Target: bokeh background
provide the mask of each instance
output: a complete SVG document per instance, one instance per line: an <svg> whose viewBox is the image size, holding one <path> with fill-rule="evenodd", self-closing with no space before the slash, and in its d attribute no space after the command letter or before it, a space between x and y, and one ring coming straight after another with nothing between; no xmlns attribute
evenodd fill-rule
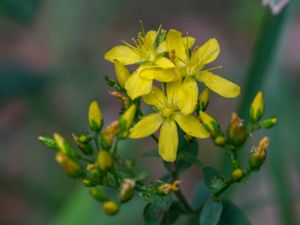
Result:
<svg viewBox="0 0 300 225"><path fill-rule="evenodd" d="M300 140L299 136L300 122L300 20L298 0L290 1L287 8L277 16L271 16L269 7L262 5L260 0L191 0L187 1L173 0L132 1L115 0L0 0L0 225L71 225L142 224L142 211L145 203L137 197L112 218L103 215L100 205L89 196L88 192L79 182L66 177L63 171L55 164L53 152L45 149L37 140L38 135L57 131L69 138L72 131L80 132L87 129L87 109L91 99L96 99L100 102L107 122L117 118L118 102L109 96L104 80L104 75L113 75L113 66L104 60L103 54L122 39L128 41L140 30L138 20L142 19L146 29L156 29L161 23L166 28L174 28L197 37L197 45L203 44L209 37L216 37L221 45L221 54L215 64L223 66L219 73L241 85L243 93L247 94L231 101L212 94L209 112L222 122L225 127L228 123L232 111L240 111L243 115L247 115L249 99L253 98L256 91L261 89L265 92L267 115L276 115L279 119L279 125L271 131L257 133L257 137L253 137L244 151L245 157L261 136L268 134L272 137L267 161L261 172L244 183L237 186L227 193L243 210L254 224L275 225L293 225L300 224L300 179L299 175L300 163ZM137 164L140 169L150 170L152 179L159 178L165 172L159 159L141 159L142 152L154 147L150 139L124 145L122 154L138 159ZM222 152L211 145L209 140L201 142L199 157L204 163L226 170L227 164ZM196 191L197 182L202 176L200 168L193 168L184 174L183 190L191 202ZM147 145L139 145L147 141Z"/></svg>

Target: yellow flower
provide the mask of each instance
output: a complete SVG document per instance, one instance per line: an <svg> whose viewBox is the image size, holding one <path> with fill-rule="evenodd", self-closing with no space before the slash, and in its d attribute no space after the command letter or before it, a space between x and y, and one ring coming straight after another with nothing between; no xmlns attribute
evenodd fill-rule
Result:
<svg viewBox="0 0 300 225"><path fill-rule="evenodd" d="M159 153L164 160L172 162L176 160L176 156L178 144L178 136L176 123L185 132L189 135L194 137L201 138L205 138L209 137L209 133L205 130L203 126L198 119L197 119L192 115L186 115L181 112L178 107L178 88L179 82L175 82L166 84L166 95L158 88L154 86L150 94L143 97L144 102L154 107L156 112L148 115L142 118L130 131L129 137L134 139L137 138L143 138L151 135L157 131L160 127L159 145L158 143Z"/></svg>
<svg viewBox="0 0 300 225"><path fill-rule="evenodd" d="M166 42L162 42L157 44L159 31L150 30L144 36L141 32L137 39L132 39L136 46L134 46L124 41L125 45L117 46L107 52L104 57L109 61L115 63L118 80L123 85L127 91L129 96L133 99L150 93L152 86L153 80L157 80L161 82L171 82L180 79L180 74L176 73L173 68L175 67L174 63L169 59L164 56L166 50ZM122 65L141 64L129 77L126 70Z"/></svg>
<svg viewBox="0 0 300 225"><path fill-rule="evenodd" d="M183 38L181 33L175 30L170 29L166 37L166 46L170 57L176 66L177 73L181 73L182 81L179 93L179 107L184 114L189 114L194 111L197 103L198 93L198 88L197 81L201 82L211 90L224 97L232 98L238 96L240 93L240 87L233 83L209 71L214 68L204 69L204 66L214 61L218 56L220 52L219 42L214 38L207 41L206 43L199 47L194 49L190 56L190 47L194 44L195 40L190 36Z"/></svg>

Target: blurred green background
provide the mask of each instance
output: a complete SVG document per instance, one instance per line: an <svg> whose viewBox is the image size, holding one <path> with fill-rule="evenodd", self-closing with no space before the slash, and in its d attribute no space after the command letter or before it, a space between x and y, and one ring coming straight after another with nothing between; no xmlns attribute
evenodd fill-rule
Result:
<svg viewBox="0 0 300 225"><path fill-rule="evenodd" d="M139 31L138 20L143 19L145 29L156 29L161 23L166 29L174 28L197 38L197 45L203 44L209 37L215 37L219 40L222 52L215 64L224 66L219 73L241 85L244 95L234 100L224 99L212 93L209 112L227 126L232 111L239 111L246 116L250 100L258 90L263 89L266 97L267 115L276 115L279 119L279 125L270 132L260 132L243 151L247 154L260 137L268 133L272 138L267 161L261 172L243 184L237 186L226 195L240 206L254 224L275 225L300 225L300 175L300 140L299 136L300 118L300 17L298 0L290 1L287 8L275 17L270 14L270 9L262 5L260 0L191 0L187 1L173 0L132 1L114 0L0 0L0 203L0 225L71 225L142 224L142 211L145 203L138 197L123 207L118 215L112 218L103 215L100 204L93 200L79 182L68 178L56 164L53 158L53 152L45 149L36 139L37 135L57 131L69 138L72 131L79 132L87 129L87 109L92 98L100 101L107 123L117 118L118 102L110 97L104 81L104 75L113 75L113 66L104 60L103 54L122 39L128 40ZM142 153L155 145L149 139L149 148L145 149L140 145L144 140L124 146L123 154L138 159L140 169L150 169L153 179L160 177L165 172L159 159L146 159L147 163L140 163ZM211 145L209 141L203 141L201 145L199 157L207 164L226 169L226 162L221 151ZM183 191L191 202L196 191L197 180L201 179L202 175L199 168L193 168L183 176Z"/></svg>

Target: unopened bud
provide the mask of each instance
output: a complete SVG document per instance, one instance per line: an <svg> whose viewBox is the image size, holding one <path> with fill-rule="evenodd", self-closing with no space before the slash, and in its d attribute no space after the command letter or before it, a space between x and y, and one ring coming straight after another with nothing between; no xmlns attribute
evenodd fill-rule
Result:
<svg viewBox="0 0 300 225"><path fill-rule="evenodd" d="M251 169L256 170L258 170L264 162L266 158L266 151L268 147L269 143L269 139L268 137L264 137L260 142L258 147L253 151L251 157L249 161L249 166L250 164Z"/></svg>
<svg viewBox="0 0 300 225"><path fill-rule="evenodd" d="M99 188L92 188L90 191L91 196L98 201L102 202L106 200L106 196L104 192Z"/></svg>
<svg viewBox="0 0 300 225"><path fill-rule="evenodd" d="M68 174L73 177L80 177L85 174L82 168L79 163L78 163L74 160L68 157L68 155L67 155L62 152L58 152L55 157L55 158L57 162L67 173Z"/></svg>
<svg viewBox="0 0 300 225"><path fill-rule="evenodd" d="M122 202L126 202L131 199L134 193L135 181L130 179L124 179L121 185L119 192L119 197L121 201Z"/></svg>
<svg viewBox="0 0 300 225"><path fill-rule="evenodd" d="M117 60L114 60L115 72L119 83L123 88L124 86L124 85L130 75L130 73L126 66L122 64Z"/></svg>
<svg viewBox="0 0 300 225"><path fill-rule="evenodd" d="M242 145L245 141L247 137L247 134L244 127L243 122L237 113L233 113L232 116L230 124L228 128L228 139L233 145L238 146Z"/></svg>
<svg viewBox="0 0 300 225"><path fill-rule="evenodd" d="M200 111L200 119L203 124L205 129L213 136L217 136L222 133L220 127L219 123L211 116L204 112Z"/></svg>
<svg viewBox="0 0 300 225"><path fill-rule="evenodd" d="M58 149L57 145L55 141L52 137L48 136L39 136L38 139L40 142L50 149L58 150L56 149Z"/></svg>
<svg viewBox="0 0 300 225"><path fill-rule="evenodd" d="M101 130L103 123L103 118L102 113L98 104L96 101L92 101L89 107L88 119L90 128L95 132L99 132Z"/></svg>
<svg viewBox="0 0 300 225"><path fill-rule="evenodd" d="M222 135L218 135L220 136L217 136L214 140L215 145L220 146L224 146L226 143L226 138Z"/></svg>
<svg viewBox="0 0 300 225"><path fill-rule="evenodd" d="M89 179L83 179L82 182L86 187L93 187L97 184L95 182Z"/></svg>
<svg viewBox="0 0 300 225"><path fill-rule="evenodd" d="M60 151L71 157L75 158L77 157L77 153L75 149L71 146L71 144L64 139L60 134L56 133L55 132L53 136L59 151Z"/></svg>
<svg viewBox="0 0 300 225"><path fill-rule="evenodd" d="M158 193L163 195L167 195L173 192L175 192L179 190L179 186L181 182L182 181L177 180L172 183L165 183L159 186L157 190Z"/></svg>
<svg viewBox="0 0 300 225"><path fill-rule="evenodd" d="M131 125L136 114L137 106L136 104L132 104L123 114L120 118L120 130L119 137L122 138L122 139L127 137L128 136L128 132Z"/></svg>
<svg viewBox="0 0 300 225"><path fill-rule="evenodd" d="M250 107L250 118L252 123L255 123L261 119L264 113L264 103L263 94L260 90L255 97Z"/></svg>
<svg viewBox="0 0 300 225"><path fill-rule="evenodd" d="M104 149L110 149L113 143L114 138L115 138L119 131L120 130L119 121L114 121L102 131L101 136L101 147Z"/></svg>
<svg viewBox="0 0 300 225"><path fill-rule="evenodd" d="M129 98L123 95L119 92L115 91L111 92L110 91L110 95L112 95L114 97L118 98L122 103L125 107L128 107L129 102Z"/></svg>
<svg viewBox="0 0 300 225"><path fill-rule="evenodd" d="M241 168L237 168L233 170L232 173L232 177L234 181L239 181L243 176L243 170Z"/></svg>
<svg viewBox="0 0 300 225"><path fill-rule="evenodd" d="M277 119L276 117L272 117L267 119L263 121L262 121L261 125L262 127L267 129L272 127L276 125L277 123Z"/></svg>
<svg viewBox="0 0 300 225"><path fill-rule="evenodd" d="M114 214L118 213L119 208L116 202L112 201L108 200L110 201L105 201L103 204L103 210L106 214L111 215L116 215Z"/></svg>
<svg viewBox="0 0 300 225"><path fill-rule="evenodd" d="M105 150L101 150L98 154L97 161L97 165L100 170L103 171L110 169L113 165L113 160L109 152Z"/></svg>
<svg viewBox="0 0 300 225"><path fill-rule="evenodd" d="M199 110L204 112L207 108L209 101L209 92L208 88L205 88L201 93L199 96L199 100L198 98L199 104Z"/></svg>
<svg viewBox="0 0 300 225"><path fill-rule="evenodd" d="M77 146L83 153L87 155L91 155L93 153L93 149L91 145L89 144L87 140L86 135L77 136L77 135L73 133L72 136L74 141Z"/></svg>

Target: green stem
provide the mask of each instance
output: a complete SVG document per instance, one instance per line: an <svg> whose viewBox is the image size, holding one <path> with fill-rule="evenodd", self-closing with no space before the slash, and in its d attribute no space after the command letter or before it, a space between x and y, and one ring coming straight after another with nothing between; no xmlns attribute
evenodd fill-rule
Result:
<svg viewBox="0 0 300 225"><path fill-rule="evenodd" d="M193 213L193 210L186 199L181 190L179 188L179 190L175 192L175 194L177 198L181 203L184 207L188 213Z"/></svg>

